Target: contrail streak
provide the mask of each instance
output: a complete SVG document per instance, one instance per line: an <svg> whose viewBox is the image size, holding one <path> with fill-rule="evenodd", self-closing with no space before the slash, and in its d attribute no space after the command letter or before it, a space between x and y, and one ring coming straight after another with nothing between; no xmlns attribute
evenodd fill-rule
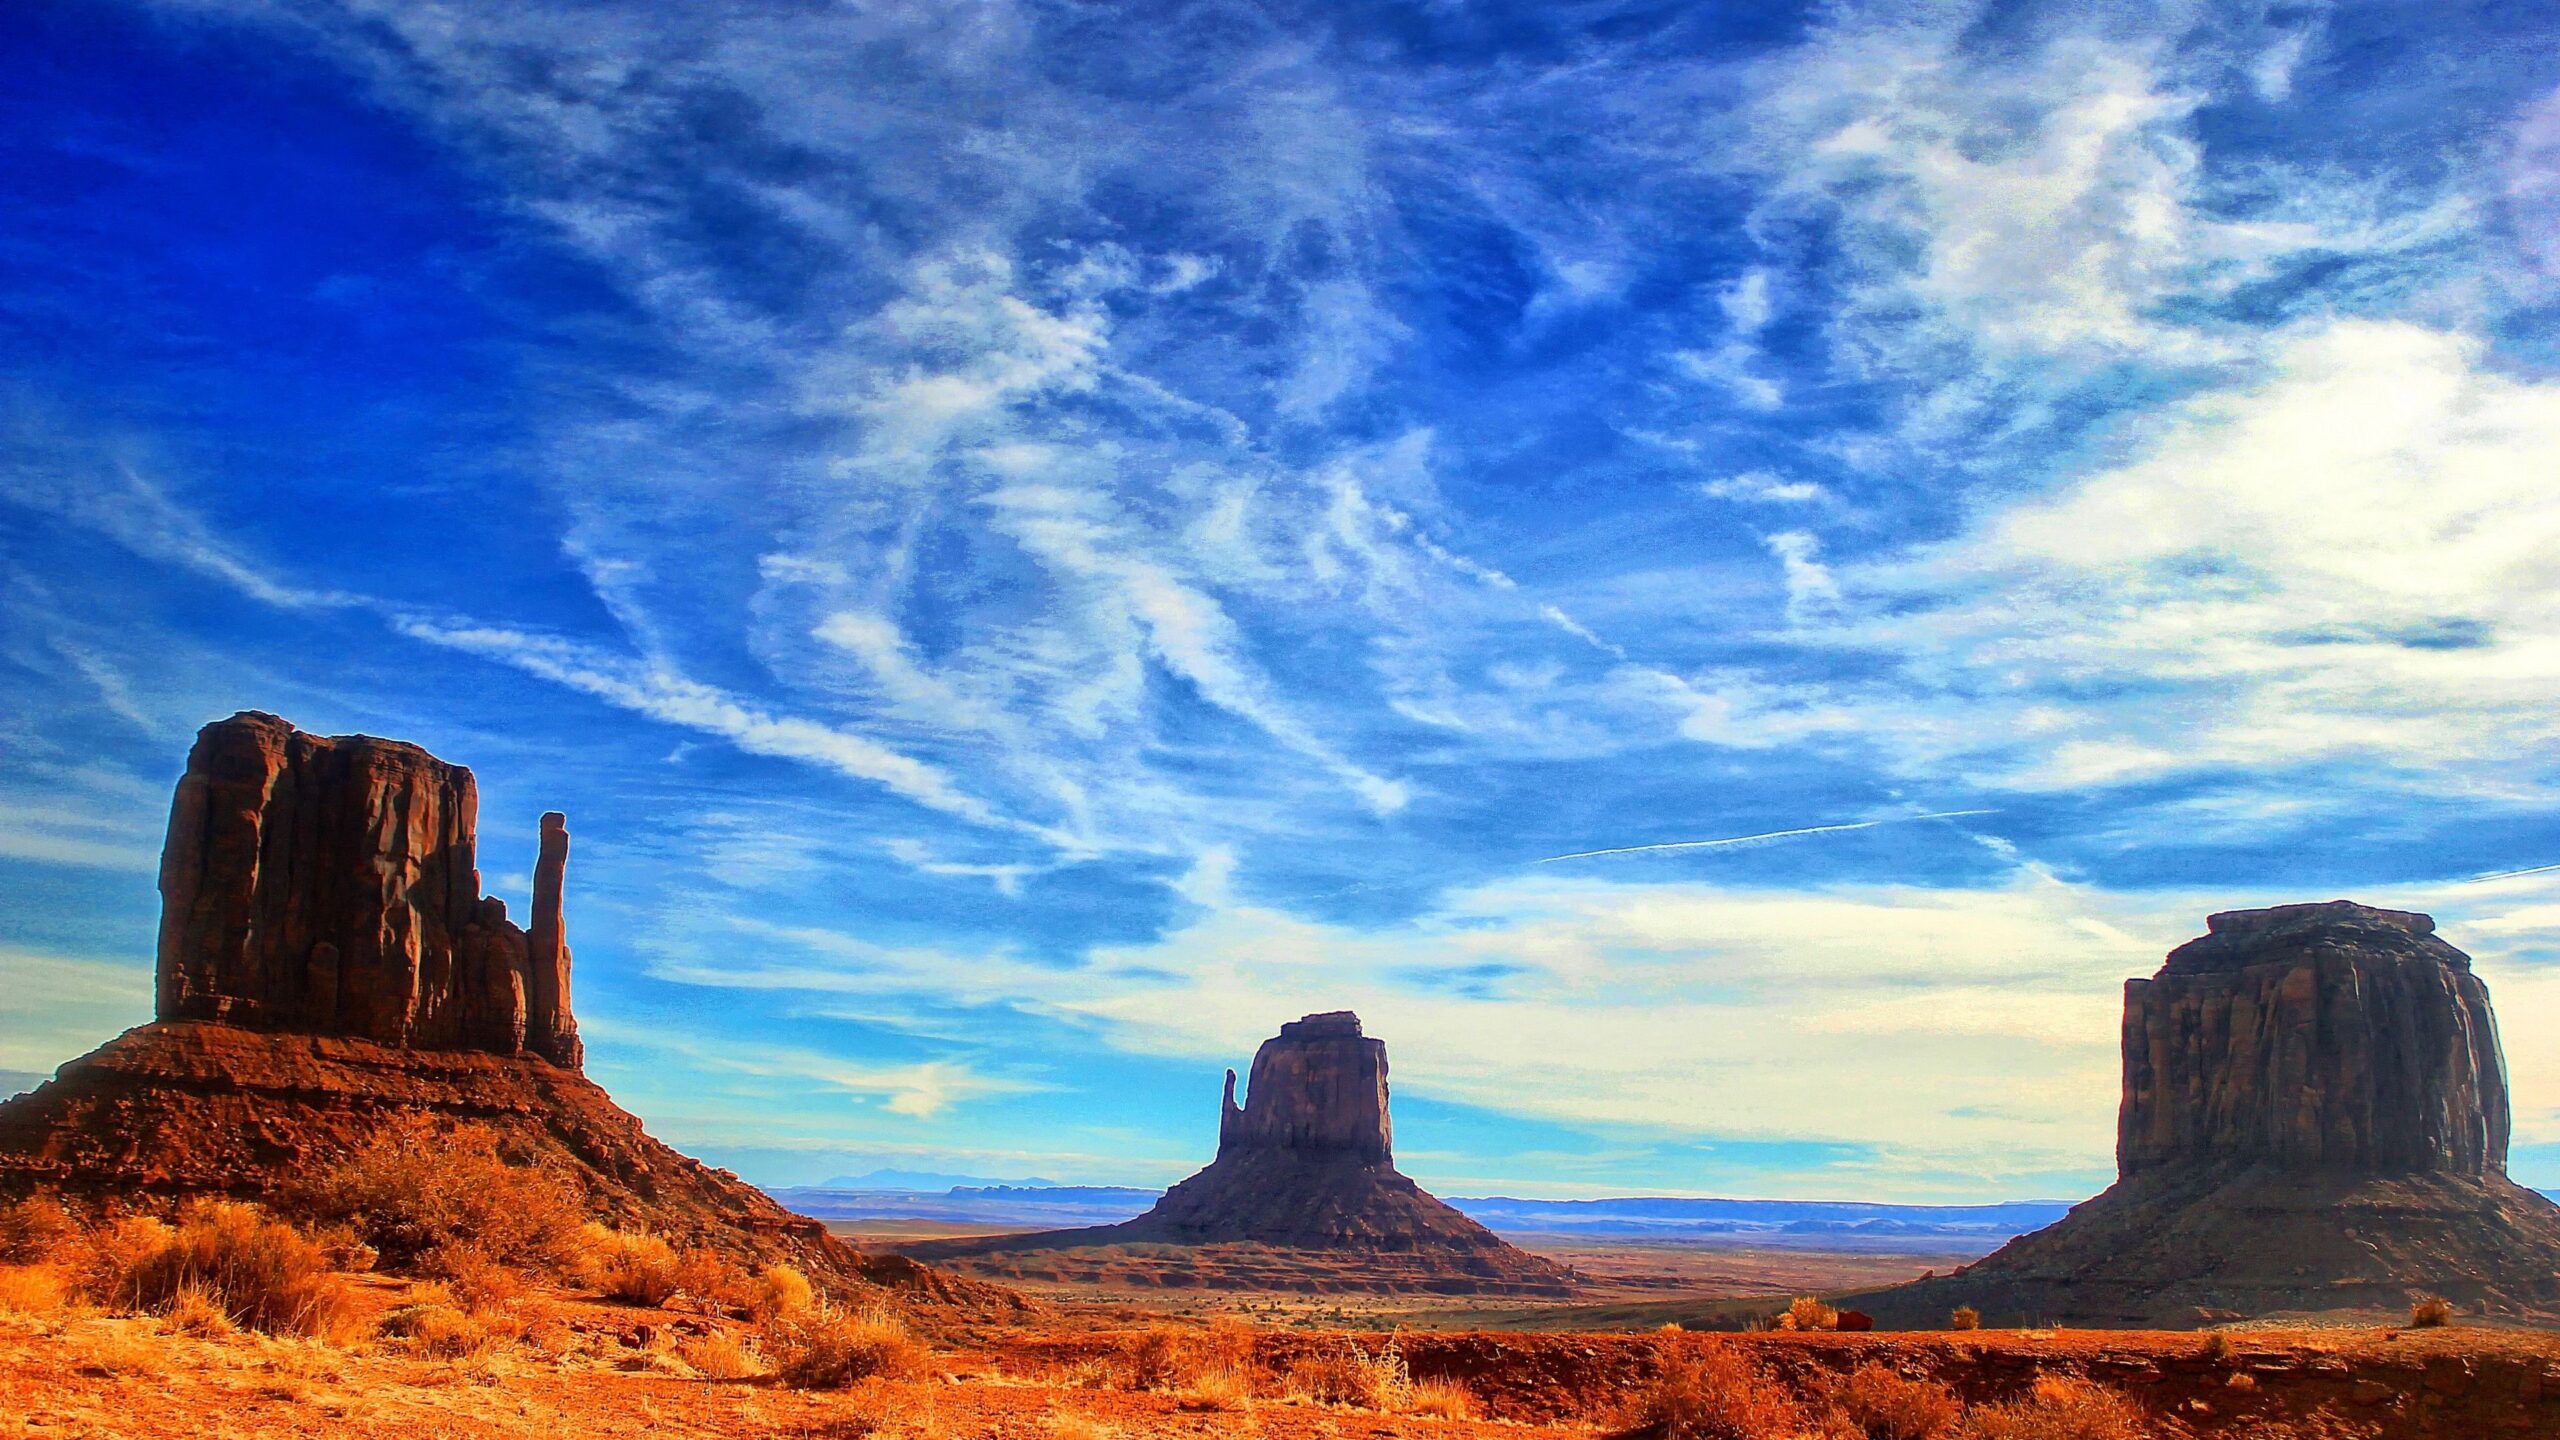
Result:
<svg viewBox="0 0 2560 1440"><path fill-rule="evenodd" d="M1969 809L1953 811L1890 817L1874 820L1800 828L1746 836L1682 842L1672 842L1591 850L1544 858L1533 863L1544 864L1573 859L1654 851L1722 848L1815 835L1863 830L1891 824L1994 814L1994 809Z"/></svg>
<svg viewBox="0 0 2560 1440"><path fill-rule="evenodd" d="M2560 864L2551 864L2514 870L2477 875L2457 883L2466 884L2475 884L2501 879L2518 877L2560 871Z"/></svg>

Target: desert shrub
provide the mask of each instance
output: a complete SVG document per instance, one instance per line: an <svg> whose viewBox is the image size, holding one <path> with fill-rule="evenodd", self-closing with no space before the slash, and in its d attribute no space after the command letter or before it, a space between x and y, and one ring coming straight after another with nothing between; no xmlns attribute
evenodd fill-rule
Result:
<svg viewBox="0 0 2560 1440"><path fill-rule="evenodd" d="M249 1204L215 1202L192 1207L175 1229L153 1222L119 1224L93 1253L88 1279L99 1299L114 1308L166 1314L184 1293L201 1292L237 1326L260 1331L337 1338L350 1334L356 1323L355 1300L345 1283L328 1269L326 1258L312 1241Z"/></svg>
<svg viewBox="0 0 2560 1440"><path fill-rule="evenodd" d="M422 1274L438 1279L462 1307L476 1314L502 1309L522 1297L528 1287L522 1273L498 1262L472 1244L454 1244L439 1247L420 1256L415 1268Z"/></svg>
<svg viewBox="0 0 2560 1440"><path fill-rule="evenodd" d="M2447 1326L2454 1317L2455 1310L2451 1302L2443 1298L2430 1296L2421 1298L2412 1306L2409 1323L2412 1328L2433 1328Z"/></svg>
<svg viewBox="0 0 2560 1440"><path fill-rule="evenodd" d="M1249 1327L1229 1321L1218 1321L1201 1328L1160 1324L1121 1341L1120 1356L1124 1383L1132 1389L1173 1391L1191 1388L1212 1377L1231 1376L1250 1382L1254 1333Z"/></svg>
<svg viewBox="0 0 2560 1440"><path fill-rule="evenodd" d="M1740 1352L1723 1345L1704 1345L1671 1353L1653 1383L1637 1397L1630 1418L1631 1427L1663 1440L1768 1440L1796 1435L1804 1429L1806 1417L1787 1390Z"/></svg>
<svg viewBox="0 0 2560 1440"><path fill-rule="evenodd" d="M1478 1418L1478 1408L1474 1394L1464 1384L1452 1379L1435 1378L1412 1381L1404 1408L1411 1414L1454 1421L1468 1421Z"/></svg>
<svg viewBox="0 0 2560 1440"><path fill-rule="evenodd" d="M885 1310L844 1311L822 1303L774 1323L766 1330L766 1346L783 1381L798 1388L839 1388L871 1377L904 1378L923 1369L929 1353L895 1314Z"/></svg>
<svg viewBox="0 0 2560 1440"><path fill-rule="evenodd" d="M756 1274L745 1308L751 1317L760 1322L767 1322L796 1313L809 1307L815 1297L811 1283L801 1271L785 1263L765 1267Z"/></svg>
<svg viewBox="0 0 2560 1440"><path fill-rule="evenodd" d="M723 1331L712 1333L680 1345L678 1351L679 1358L701 1375L714 1380L740 1380L753 1378L763 1373L763 1366L757 1354L735 1334Z"/></svg>
<svg viewBox="0 0 2560 1440"><path fill-rule="evenodd" d="M58 1199L38 1194L0 1206L0 1265L29 1265L55 1258L79 1232L79 1227Z"/></svg>
<svg viewBox="0 0 2560 1440"><path fill-rule="evenodd" d="M622 1303L654 1308L664 1305L680 1292L683 1275L682 1260L667 1242L643 1232L621 1231L590 1223L583 1231L584 1269L587 1277L607 1297Z"/></svg>
<svg viewBox="0 0 2560 1440"><path fill-rule="evenodd" d="M2226 1334L2217 1332L2208 1334L2200 1348L2200 1357L2208 1363L2217 1364L2228 1362L2234 1353L2234 1348L2230 1339Z"/></svg>
<svg viewBox="0 0 2560 1440"><path fill-rule="evenodd" d="M449 1293L436 1286L421 1286L409 1302L388 1312L382 1320L382 1332L401 1340L418 1353L444 1358L458 1358L478 1354L490 1348L496 1339L487 1325L452 1300Z"/></svg>
<svg viewBox="0 0 2560 1440"><path fill-rule="evenodd" d="M1793 1299L1788 1308L1777 1317L1776 1328L1797 1331L1824 1331L1836 1329L1838 1324L1838 1310L1814 1297L1802 1296Z"/></svg>
<svg viewBox="0 0 2560 1440"><path fill-rule="evenodd" d="M1401 1353L1391 1346L1372 1353L1346 1340L1299 1357L1290 1367L1286 1382L1291 1392L1312 1403L1349 1406L1380 1411L1394 1411L1406 1408L1412 1385Z"/></svg>
<svg viewBox="0 0 2560 1440"><path fill-rule="evenodd" d="M1955 1440L2145 1440L2152 1433L2141 1409L2125 1397L2084 1379L2049 1375L2038 1378L2029 1395L2008 1402L1974 1407L1951 1433Z"/></svg>
<svg viewBox="0 0 2560 1440"><path fill-rule="evenodd" d="M39 1265L0 1266L0 1313L41 1314L61 1309L67 1298L67 1287L62 1273L54 1267Z"/></svg>
<svg viewBox="0 0 2560 1440"><path fill-rule="evenodd" d="M730 1259L708 1249L690 1249L678 1253L673 1277L678 1294L713 1309L730 1309L744 1311L750 1308L757 1291L755 1278Z"/></svg>
<svg viewBox="0 0 2560 1440"><path fill-rule="evenodd" d="M350 1273L362 1273L372 1271L380 1261L380 1254L354 1225L342 1221L314 1225L309 1233L334 1270Z"/></svg>
<svg viewBox="0 0 2560 1440"><path fill-rule="evenodd" d="M1831 1388L1831 1403L1869 1440L1933 1440L1947 1431L1961 1415L1962 1405L1945 1387L1932 1381L1905 1376L1872 1361L1854 1368Z"/></svg>
<svg viewBox="0 0 2560 1440"><path fill-rule="evenodd" d="M479 1124L444 1125L426 1117L403 1117L386 1124L354 1153L297 1195L296 1205L319 1220L344 1222L392 1268L409 1269L430 1252L466 1244L500 1265L557 1271L576 1263L585 1201L579 1186L553 1166L509 1153L499 1133Z"/></svg>
<svg viewBox="0 0 2560 1440"><path fill-rule="evenodd" d="M1949 1329L1953 1331L1974 1331L1980 1328L1980 1314L1975 1308L1968 1306L1959 1306L1950 1313L1949 1322Z"/></svg>
<svg viewBox="0 0 2560 1440"><path fill-rule="evenodd" d="M121 1278L146 1258L173 1243L176 1231L164 1221L152 1216L126 1216L90 1232L74 1259L73 1283L81 1293L104 1304L114 1304Z"/></svg>

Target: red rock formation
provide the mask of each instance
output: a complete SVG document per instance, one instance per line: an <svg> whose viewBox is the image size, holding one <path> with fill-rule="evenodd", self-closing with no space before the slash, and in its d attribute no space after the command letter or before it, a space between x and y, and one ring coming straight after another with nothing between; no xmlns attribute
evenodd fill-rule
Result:
<svg viewBox="0 0 2560 1440"><path fill-rule="evenodd" d="M163 903L158 962L159 1018L209 1020L252 1028L365 1038L396 1046L535 1054L574 1067L582 1055L568 1008L567 952L561 933L560 882L568 838L557 814L547 816L536 893L536 947L506 918L504 902L482 897L476 861L476 785L470 772L408 744L362 736L326 738L305 734L273 715L245 711L201 731L174 799L160 882Z"/></svg>
<svg viewBox="0 0 2560 1440"><path fill-rule="evenodd" d="M862 1254L727 1171L710 1168L653 1138L600 1087L573 1068L477 1050L403 1048L354 1037L282 1034L211 1022L163 1021L137 1027L61 1068L50 1082L0 1105L0 1198L41 1190L122 1207L152 1207L207 1194L290 1204L298 1185L354 1151L394 1116L470 1122L499 1131L508 1154L546 1159L581 1187L591 1214L618 1225L757 1262L791 1262L831 1289L885 1287L906 1300L992 1317L1024 1312L1022 1297L994 1286L939 1274L909 1260Z"/></svg>
<svg viewBox="0 0 2560 1440"><path fill-rule="evenodd" d="M1117 1225L1080 1230L910 1245L906 1254L970 1264L995 1274L1027 1273L1021 1253L1130 1245L1180 1245L1204 1252L1194 1276L1250 1275L1253 1288L1567 1295L1580 1283L1570 1269L1511 1245L1416 1185L1393 1166L1384 1042L1364 1036L1357 1015L1346 1011L1312 1015L1285 1025L1257 1050L1245 1103L1236 1104L1236 1072L1227 1071L1217 1156L1208 1167L1171 1188L1147 1214Z"/></svg>
<svg viewBox="0 0 2560 1440"><path fill-rule="evenodd" d="M531 926L527 939L527 1035L531 1048L558 1063L574 1067L582 1063L583 1051L570 1010L570 952L566 944L563 910L563 882L570 841L563 813L555 811L542 815L540 849L533 886Z"/></svg>
<svg viewBox="0 0 2560 1440"><path fill-rule="evenodd" d="M273 716L250 712L204 727L177 790L162 869L157 1021L134 1028L0 1107L0 1198L42 1189L115 1206L156 1206L207 1193L285 1202L312 1173L342 1159L395 1116L467 1121L499 1130L511 1153L545 1157L578 1182L597 1216L746 1259L791 1261L831 1288L887 1286L905 1299L987 1316L1023 1313L1021 1296L894 1258L863 1255L725 1171L711 1169L657 1141L585 1076L570 997L561 894L569 840L561 814L544 815L530 938L506 920L503 903L481 897L475 862L476 790L471 773L399 741L308 736Z"/></svg>
<svg viewBox="0 0 2560 1440"><path fill-rule="evenodd" d="M1260 1046L1251 1067L1247 1106L1235 1103L1236 1071L1227 1070L1221 1113L1219 1156L1250 1151L1275 1151L1304 1156L1340 1154L1370 1164L1392 1164L1385 1047L1383 1041L1364 1037L1356 1013L1345 1011L1316 1014L1282 1025L1279 1035Z"/></svg>
<svg viewBox="0 0 2560 1440"><path fill-rule="evenodd" d="M2126 982L2123 1095L2118 1150L2121 1174L2198 1162L2263 1161L2292 1170L2336 1166L2383 1172L2503 1173L2510 1121L2504 1073L2487 992L2463 953L2435 936L2431 917L2338 902L2212 915L2207 935L2175 949L2157 977Z"/></svg>
<svg viewBox="0 0 2560 1440"><path fill-rule="evenodd" d="M1953 1275L1855 1298L1887 1323L1936 1326L1955 1305L1971 1305L1990 1323L2181 1325L2214 1315L2401 1314L2418 1294L2443 1294L2474 1311L2542 1321L2560 1319L2560 1206L2507 1180L2508 1092L2488 993L2462 952L2435 936L2431 917L2337 902L2212 915L2207 935L2173 950L2158 975L2126 983L2118 1182L2065 1217Z"/></svg>

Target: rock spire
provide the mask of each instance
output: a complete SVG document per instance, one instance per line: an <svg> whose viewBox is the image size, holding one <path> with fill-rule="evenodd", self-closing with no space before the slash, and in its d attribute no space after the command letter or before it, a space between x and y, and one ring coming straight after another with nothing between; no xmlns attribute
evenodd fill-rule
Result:
<svg viewBox="0 0 2560 1440"><path fill-rule="evenodd" d="M1135 1245L1186 1247L1197 1284L1231 1274L1249 1288L1400 1292L1568 1295L1581 1283L1569 1268L1513 1246L1421 1188L1393 1164L1386 1046L1365 1034L1356 1013L1335 1010L1289 1022L1256 1050L1245 1100L1238 1104L1236 1072L1226 1071L1217 1155L1210 1165L1170 1189L1148 1213L1116 1226L908 1245L910 1256L959 1262L996 1275L1036 1262L1012 1257Z"/></svg>
<svg viewBox="0 0 2560 1440"><path fill-rule="evenodd" d="M481 895L476 855L477 791L472 773L410 744L365 736L319 737L266 713L243 712L201 730L174 798L160 879L163 908L157 963L158 1018L213 1021L255 1029L360 1038L401 1047L535 1055L574 1068L583 1058L569 999L560 894L568 838L561 815L545 816L531 937L507 919L505 902Z"/></svg>

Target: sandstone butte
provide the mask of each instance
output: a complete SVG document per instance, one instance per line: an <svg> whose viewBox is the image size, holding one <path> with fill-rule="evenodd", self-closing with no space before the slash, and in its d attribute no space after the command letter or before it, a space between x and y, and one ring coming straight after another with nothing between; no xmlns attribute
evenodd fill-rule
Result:
<svg viewBox="0 0 2560 1440"><path fill-rule="evenodd" d="M2441 1294L2471 1312L2537 1322L2560 1319L2560 1206L2508 1179L2509 1095L2489 994L2465 954L2436 935L2432 917L2339 901L2213 914L2206 934L2173 950L2157 975L2125 984L2117 1183L2056 1222L1950 1275L1842 1301L1893 1325L1941 1325L1953 1306L1972 1305L1987 1324L2184 1325L2236 1318L2401 1313L2418 1297Z"/></svg>
<svg viewBox="0 0 2560 1440"><path fill-rule="evenodd" d="M1515 1247L1422 1189L1393 1165L1386 1045L1365 1034L1355 1013L1337 1010L1286 1023L1253 1058L1244 1104L1236 1103L1237 1073L1226 1071L1217 1154L1207 1167L1176 1185L1145 1215L1111 1226L907 1246L911 1256L959 1261L995 1273L1023 1274L1022 1254L1132 1246L1181 1246L1199 1258L1190 1280L1239 1288L1505 1295L1570 1295L1580 1282L1569 1268Z"/></svg>
<svg viewBox="0 0 2560 1440"><path fill-rule="evenodd" d="M0 1106L0 1197L45 1189L104 1204L151 1204L204 1195L283 1200L298 1180L344 1156L394 1116L419 1115L489 1124L518 1149L556 1162L583 1185L598 1218L746 1259L796 1263L822 1283L891 1286L913 1300L985 1312L1019 1308L1018 1296L895 1258L861 1254L740 1180L664 1146L583 1073L562 907L570 837L562 814L543 815L529 929L509 921L503 901L481 895L476 848L477 788L471 772L401 741L307 735L276 716L246 711L202 729L176 791L162 867L155 1019L62 1066L51 1081Z"/></svg>

